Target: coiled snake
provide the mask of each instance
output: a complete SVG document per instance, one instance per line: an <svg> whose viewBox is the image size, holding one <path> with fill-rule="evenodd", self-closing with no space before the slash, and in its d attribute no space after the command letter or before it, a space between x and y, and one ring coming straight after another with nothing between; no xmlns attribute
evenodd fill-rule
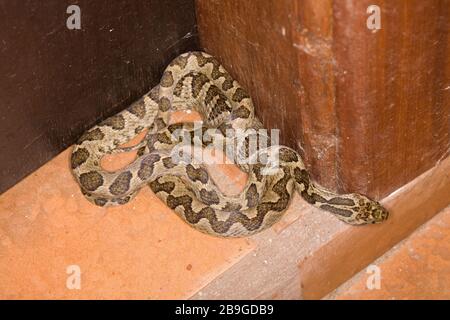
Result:
<svg viewBox="0 0 450 320"><path fill-rule="evenodd" d="M171 112L175 110L196 110L204 121L199 133L204 133L209 129L216 129L214 135L229 144L236 145L236 134L230 137L224 132L241 132L245 130L263 128L254 113L254 107L248 94L228 73L214 57L202 52L189 52L179 56L171 62L164 72L159 84L129 107L85 132L75 145L71 157L71 168L84 196L98 206L119 205L129 202L140 188L148 184L155 194L191 226L201 231L215 236L228 237L248 236L268 228L280 219L288 206L295 190L309 203L330 212L341 220L351 224L379 223L387 219L389 213L377 202L355 193L340 195L326 190L312 182L298 153L285 146L268 144L250 151L248 147L248 135L233 157L236 162L245 156L249 159L266 159L238 164L248 175L248 180L242 193L235 196L228 196L220 192L202 163L174 160L173 151L179 141L174 132L187 133L193 144L198 130L190 124L176 124L168 125ZM105 154L125 151L138 148L138 158L128 166L115 172L109 172L101 168L100 161ZM134 147L126 149L118 147L145 129L149 129L146 138ZM209 142L201 139L200 143L204 147L209 146Z"/></svg>

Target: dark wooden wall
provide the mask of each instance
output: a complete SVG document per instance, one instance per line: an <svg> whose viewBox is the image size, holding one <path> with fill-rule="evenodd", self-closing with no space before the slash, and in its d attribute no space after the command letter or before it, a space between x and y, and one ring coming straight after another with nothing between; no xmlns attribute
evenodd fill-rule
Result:
<svg viewBox="0 0 450 320"><path fill-rule="evenodd" d="M446 0L375 0L273 0L257 1L235 0L219 1L197 0L197 19L201 45L209 52L216 55L249 92L254 100L258 113L267 127L280 129L282 142L301 151L316 180L330 188L341 191L358 191L380 199L435 165L437 161L449 155L450 139L450 1ZM374 33L366 27L367 7L374 4L381 8L381 29Z"/></svg>
<svg viewBox="0 0 450 320"><path fill-rule="evenodd" d="M4 191L75 141L83 131L102 119L117 112L146 92L157 83L166 64L181 52L198 48L193 0L181 0L161 1L157 0L81 1L48 0L44 1L4 1L0 2L0 170L0 192ZM66 27L67 7L75 3L81 7L81 30L70 30Z"/></svg>

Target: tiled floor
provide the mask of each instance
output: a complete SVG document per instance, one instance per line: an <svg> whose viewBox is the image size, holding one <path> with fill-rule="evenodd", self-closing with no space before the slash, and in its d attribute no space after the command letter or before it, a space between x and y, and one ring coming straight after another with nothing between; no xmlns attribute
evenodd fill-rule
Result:
<svg viewBox="0 0 450 320"><path fill-rule="evenodd" d="M112 208L97 207L84 198L71 174L69 163L71 147L0 196L0 299L5 298L31 299L38 298L78 299L137 298L143 299L188 298L197 293L214 279L244 258L256 256L257 239L224 239L212 237L201 233L188 226L146 188L140 191L134 200L125 205ZM220 188L228 194L237 194L243 187L247 177L235 165L209 165L209 172ZM298 196L277 226L266 231L275 237L297 220L305 205ZM102 158L102 166L108 170L118 169L133 160L133 154L121 154L111 157ZM79 268L81 272L81 289L69 289L76 274L72 268ZM326 220L336 226L336 221L326 214L315 219L320 226L326 226ZM307 238L309 246L317 246L328 238L324 236L315 241ZM291 253L290 271L297 272L296 256ZM191 114L171 119L188 121L197 119ZM260 281L263 273L259 272L252 281ZM298 245L306 254L308 246ZM263 236L260 241L270 246ZM261 266L265 267L267 261L263 259ZM262 294L257 286L255 294ZM311 210L306 210L311 216L315 216ZM331 229L323 227L322 233ZM211 290L205 290L204 295L208 295ZM269 282L277 281L272 276ZM314 224L309 227L312 233Z"/></svg>
<svg viewBox="0 0 450 320"><path fill-rule="evenodd" d="M202 234L189 227L147 189L143 189L133 201L121 207L101 208L93 205L84 199L68 168L69 149L67 150L0 197L0 298L187 298L252 248L252 243L244 239L221 239ZM66 286L66 270L71 264L81 267L82 290L69 290Z"/></svg>
<svg viewBox="0 0 450 320"><path fill-rule="evenodd" d="M450 299L450 208L449 206L417 230L409 237L396 246L372 264L379 268L381 278L379 290L376 285L376 281L372 278L375 273L372 268L361 272L334 292L329 298L342 299Z"/></svg>
<svg viewBox="0 0 450 320"><path fill-rule="evenodd" d="M134 200L123 206L112 208L101 208L93 205L83 197L69 170L70 148L59 155L15 186L0 196L0 298L18 298L22 299L45 298L161 298L188 298L238 261L255 250L257 243L255 239L221 239L205 235L189 227L145 187ZM367 274L363 271L338 289L330 298L345 299L396 298L450 298L450 208L446 209L405 241L375 262L381 271L381 290L370 290L366 288ZM318 247L326 243L344 227L339 224L330 216L303 210L302 203L295 200L284 220L273 227L274 234L281 234L282 230L302 216L300 234L305 235L304 240L288 244L306 248L312 244L312 236L318 239L310 252L316 252ZM246 176L235 167L228 165L217 165L210 168L210 172L223 190L231 194L236 193L244 186ZM133 154L103 158L102 165L111 170L119 168L133 159ZM81 289L70 289L75 268L79 268L81 275ZM298 271L295 260L291 267ZM293 251L289 248L288 254L293 257ZM182 120L190 120L183 115Z"/></svg>
<svg viewBox="0 0 450 320"><path fill-rule="evenodd" d="M203 234L189 227L152 194L149 188L144 188L133 201L123 206L111 208L103 208L93 205L83 197L69 169L70 147L8 191L0 196L0 298L176 298L187 298L251 250L255 245L248 239L220 239ZM234 166L224 165L218 170L211 170L213 177L225 191L236 194L245 182L245 175ZM134 155L121 154L113 157L106 157L101 161L104 168L111 170L120 167L133 159ZM65 282L73 280L73 264L81 270L81 290L68 288Z"/></svg>

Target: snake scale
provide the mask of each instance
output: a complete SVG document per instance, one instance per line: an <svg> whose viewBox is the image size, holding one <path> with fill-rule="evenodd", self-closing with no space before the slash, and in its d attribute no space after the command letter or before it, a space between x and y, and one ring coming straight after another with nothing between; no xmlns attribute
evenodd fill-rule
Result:
<svg viewBox="0 0 450 320"><path fill-rule="evenodd" d="M220 191L210 176L204 164L195 162L174 161L173 150L179 141L173 134L178 129L193 137L196 129L189 123L169 124L170 114L175 110L194 110L202 116L201 133L211 128L227 143L236 144L235 137L226 137L225 131L230 129L234 131L263 128L255 115L252 100L243 88L238 84L215 58L203 52L187 52L175 58L165 70L159 84L128 108L95 126L83 134L72 149L71 168L84 196L98 206L120 205L129 202L143 185L149 185L153 192L191 226L198 230L214 236L229 237L249 236L268 228L279 220L287 208L295 190L309 203L331 213L344 222L356 225L382 222L388 218L388 211L377 202L359 194L335 194L313 183L298 153L292 149L281 145L268 145L250 152L247 148L238 149L233 160L245 156L266 160L238 165L248 176L246 186L240 194L229 197ZM137 159L123 169L113 172L102 169L100 162L103 155L138 149ZM137 145L128 149L119 147L147 128L147 134L143 141ZM202 147L207 147L209 142L201 141Z"/></svg>

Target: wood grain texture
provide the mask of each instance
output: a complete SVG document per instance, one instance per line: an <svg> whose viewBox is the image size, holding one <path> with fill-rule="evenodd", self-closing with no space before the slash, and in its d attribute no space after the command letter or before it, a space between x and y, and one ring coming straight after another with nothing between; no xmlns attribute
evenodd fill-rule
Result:
<svg viewBox="0 0 450 320"><path fill-rule="evenodd" d="M379 198L396 189L433 166L448 154L450 143L450 0L428 0L376 1L381 9L382 29L374 34L365 28L366 15L362 14L373 1L340 1L334 1L334 48L336 60L336 103L337 125L339 129L339 163L338 174L341 185L350 190L359 190Z"/></svg>
<svg viewBox="0 0 450 320"><path fill-rule="evenodd" d="M256 106L256 113L268 127L280 129L281 141L287 143L294 144L298 141L302 141L302 130L298 130L302 114L298 112L302 97L302 89L298 75L297 53L292 48L292 35L294 31L290 19L296 18L292 13L292 1L288 0L258 2L233 0L229 1L204 1L198 0L196 4L198 29L202 47L217 57L227 69L249 92Z"/></svg>
<svg viewBox="0 0 450 320"><path fill-rule="evenodd" d="M438 161L448 156L450 147L450 53L449 42L450 0L358 1L354 0L300 1L267 1L261 2L238 0L218 1L196 0L198 25L201 44L207 51L217 56L250 93L255 102L257 113L267 127L281 129L281 141L303 153L307 165L318 182L337 191L357 191L380 199L435 165ZM381 7L381 29L374 33L366 27L367 7L375 3Z"/></svg>
<svg viewBox="0 0 450 320"><path fill-rule="evenodd" d="M82 132L101 120L123 109L146 92L159 81L162 71L168 62L180 53L189 50L198 49L196 33L194 4L193 0L181 0L162 2L157 0L135 1L128 0L112 1L69 1L51 0L38 2L30 1L0 1L0 95L2 99L0 105L0 193L5 190L70 145L80 136ZM66 29L67 7L76 3L81 9L81 30Z"/></svg>
<svg viewBox="0 0 450 320"><path fill-rule="evenodd" d="M308 0L306 1L292 1L293 7L297 22L292 25L296 31L293 35L292 42L292 48L297 56L298 68L298 77L302 87L302 102L292 105L302 116L302 122L297 126L297 130L304 130L303 148L305 152L304 158L315 179L321 183L333 189L338 189L337 181L338 177L337 167L338 163L337 144L338 131L336 125L334 58L332 48L333 40L332 17L332 0L321 1Z"/></svg>

